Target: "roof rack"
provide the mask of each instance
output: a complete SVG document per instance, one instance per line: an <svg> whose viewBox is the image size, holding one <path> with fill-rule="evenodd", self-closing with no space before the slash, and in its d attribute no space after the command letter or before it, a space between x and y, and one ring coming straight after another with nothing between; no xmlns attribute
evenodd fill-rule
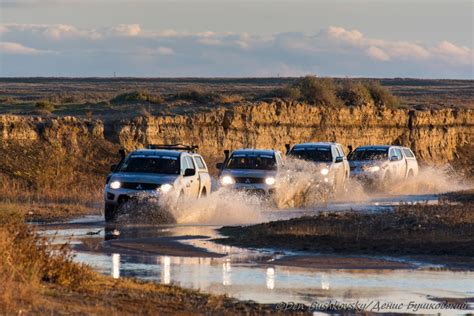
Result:
<svg viewBox="0 0 474 316"><path fill-rule="evenodd" d="M173 144L151 144L147 146L147 149L154 149L173 150L179 150L186 151L194 153L199 147L195 145L174 144Z"/></svg>

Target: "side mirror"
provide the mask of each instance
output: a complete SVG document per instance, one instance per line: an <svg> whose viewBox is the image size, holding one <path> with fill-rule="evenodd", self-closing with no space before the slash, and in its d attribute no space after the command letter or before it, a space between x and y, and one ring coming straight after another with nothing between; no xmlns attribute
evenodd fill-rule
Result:
<svg viewBox="0 0 474 316"><path fill-rule="evenodd" d="M185 168L184 175L185 177L190 176L194 176L196 174L196 170L195 169L187 168L186 170Z"/></svg>
<svg viewBox="0 0 474 316"><path fill-rule="evenodd" d="M391 156L390 159L390 161L398 161L398 159L399 161L398 156Z"/></svg>
<svg viewBox="0 0 474 316"><path fill-rule="evenodd" d="M223 163L217 163L216 166L217 169L221 170L223 166Z"/></svg>
<svg viewBox="0 0 474 316"><path fill-rule="evenodd" d="M112 166L111 164L110 171L113 172L114 172L115 168L116 170L117 164L113 164Z"/></svg>
<svg viewBox="0 0 474 316"><path fill-rule="evenodd" d="M339 163L343 162L343 157L336 157L335 159L335 163Z"/></svg>

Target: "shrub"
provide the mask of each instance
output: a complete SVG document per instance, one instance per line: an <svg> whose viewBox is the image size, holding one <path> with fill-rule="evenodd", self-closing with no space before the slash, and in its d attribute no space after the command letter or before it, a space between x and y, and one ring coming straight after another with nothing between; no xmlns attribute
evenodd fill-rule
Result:
<svg viewBox="0 0 474 316"><path fill-rule="evenodd" d="M318 78L314 76L306 76L298 81L295 85L299 90L301 94L301 98L305 101L311 103L319 105L330 106L335 106L339 104L339 102L336 93L336 88L332 79L328 78Z"/></svg>
<svg viewBox="0 0 474 316"><path fill-rule="evenodd" d="M221 103L225 104L236 103L242 101L244 98L240 95L235 94L231 94L229 95L221 95L218 97L218 101Z"/></svg>
<svg viewBox="0 0 474 316"><path fill-rule="evenodd" d="M398 98L392 94L390 90L382 85L377 81L373 81L366 84L368 90L376 106L384 106L391 107L398 106L400 103Z"/></svg>
<svg viewBox="0 0 474 316"><path fill-rule="evenodd" d="M4 284L10 282L24 282L32 286L36 285L42 281L69 287L72 288L85 284L92 278L93 274L89 268L73 263L73 256L67 244L62 245L58 247L52 247L46 238L41 237L30 227L23 220L19 213L3 211L0 215L0 236L2 241L0 244L0 252L2 259L0 263L0 281Z"/></svg>
<svg viewBox="0 0 474 316"><path fill-rule="evenodd" d="M159 94L152 94L145 90L136 90L138 91L133 91L117 95L116 97L111 100L111 102L116 103L129 103L146 102L156 104L160 104L164 102L164 98Z"/></svg>
<svg viewBox="0 0 474 316"><path fill-rule="evenodd" d="M301 93L298 87L292 86L285 86L274 90L270 93L271 97L275 97L292 101L296 101L300 99L301 97Z"/></svg>
<svg viewBox="0 0 474 316"><path fill-rule="evenodd" d="M0 98L0 103L5 104L15 104L16 102L16 101L13 97L5 95L1 95Z"/></svg>
<svg viewBox="0 0 474 316"><path fill-rule="evenodd" d="M47 100L43 100L36 102L35 107L38 109L48 111L50 112L54 110L55 109L54 104Z"/></svg>
<svg viewBox="0 0 474 316"><path fill-rule="evenodd" d="M190 87L186 90L177 94L176 97L183 100L194 101L200 103L213 102L216 97L214 94L206 90L199 86L192 86L194 87Z"/></svg>
<svg viewBox="0 0 474 316"><path fill-rule="evenodd" d="M346 106L360 106L368 103L372 101L372 97L366 85L362 84L363 83L357 82L349 81L342 86L338 93L338 97L343 101Z"/></svg>

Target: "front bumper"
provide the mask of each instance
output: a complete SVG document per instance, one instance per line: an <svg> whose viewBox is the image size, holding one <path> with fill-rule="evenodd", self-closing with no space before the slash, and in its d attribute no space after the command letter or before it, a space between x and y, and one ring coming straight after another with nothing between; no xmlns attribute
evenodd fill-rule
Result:
<svg viewBox="0 0 474 316"><path fill-rule="evenodd" d="M351 171L351 178L353 178L361 182L368 184L370 184L382 181L382 172L379 171L375 172L365 171L362 170L358 171Z"/></svg>
<svg viewBox="0 0 474 316"><path fill-rule="evenodd" d="M104 195L104 199L105 203L109 205L118 206L126 202L132 198L143 197L159 197L161 193L155 190L138 190L124 189L122 188L118 189L114 189L106 188Z"/></svg>
<svg viewBox="0 0 474 316"><path fill-rule="evenodd" d="M275 193L275 186L273 185L261 184L250 184L240 183L236 183L232 185L223 186L224 188L236 190L243 191L251 193L255 193L259 194L268 195Z"/></svg>

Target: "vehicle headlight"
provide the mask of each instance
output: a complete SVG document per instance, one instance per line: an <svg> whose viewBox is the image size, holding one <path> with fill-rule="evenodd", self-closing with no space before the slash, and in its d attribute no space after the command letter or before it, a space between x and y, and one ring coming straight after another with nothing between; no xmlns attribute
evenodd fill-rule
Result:
<svg viewBox="0 0 474 316"><path fill-rule="evenodd" d="M368 171L371 172L376 172L380 170L380 167L378 166L373 166L369 168Z"/></svg>
<svg viewBox="0 0 474 316"><path fill-rule="evenodd" d="M265 179L265 183L268 185L274 185L276 181L274 177L268 177Z"/></svg>
<svg viewBox="0 0 474 316"><path fill-rule="evenodd" d="M121 183L118 181L112 181L109 186L110 186L111 189L119 189L121 187Z"/></svg>
<svg viewBox="0 0 474 316"><path fill-rule="evenodd" d="M173 185L169 184L163 184L162 186L161 184L160 190L161 192L166 193L170 192L173 188Z"/></svg>
<svg viewBox="0 0 474 316"><path fill-rule="evenodd" d="M329 169L327 168L322 168L324 169L320 169L322 170L320 171L322 175L327 175L329 173Z"/></svg>
<svg viewBox="0 0 474 316"><path fill-rule="evenodd" d="M225 176L223 176L220 181L222 185L226 186L227 185L231 185L235 183L235 181L232 176L227 175Z"/></svg>

